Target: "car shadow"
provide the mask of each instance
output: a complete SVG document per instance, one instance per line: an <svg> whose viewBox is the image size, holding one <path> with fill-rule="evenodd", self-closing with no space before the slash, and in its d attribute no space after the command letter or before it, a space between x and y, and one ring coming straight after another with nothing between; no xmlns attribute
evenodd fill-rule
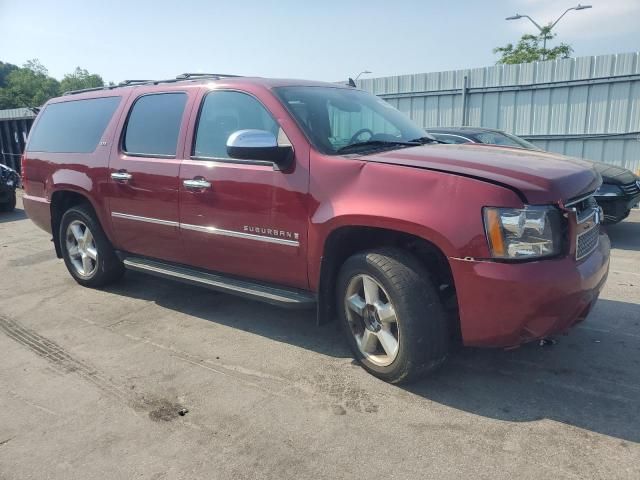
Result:
<svg viewBox="0 0 640 480"><path fill-rule="evenodd" d="M532 343L515 350L481 349L463 348L454 353L444 367L433 375L405 388L413 393L450 407L502 421L523 422L547 419L632 442L640 442L640 305L601 299L587 320L564 336L555 337L557 344L544 346ZM607 323L612 318L615 327Z"/></svg>
<svg viewBox="0 0 640 480"><path fill-rule="evenodd" d="M616 248L626 250L631 250L640 251L640 209L634 209L626 220L616 224L610 225L605 225L604 228L611 240L612 248Z"/></svg>
<svg viewBox="0 0 640 480"><path fill-rule="evenodd" d="M0 212L0 224L23 220L28 218L24 210L20 208L17 208L11 212Z"/></svg>
<svg viewBox="0 0 640 480"><path fill-rule="evenodd" d="M525 422L547 419L629 441L640 442L640 305L601 299L588 320L571 331L568 336L559 336L556 344L549 346L530 344L514 350L455 348L444 367L430 376L411 385L398 387L426 399L477 415L508 422ZM129 271L123 282L108 289L111 293L152 301L165 308L192 315L196 317L337 358L347 358L351 356L336 323L316 326L314 311L291 311ZM616 319L614 328L611 324L612 315Z"/></svg>
<svg viewBox="0 0 640 480"><path fill-rule="evenodd" d="M151 301L162 307L175 311L188 314L204 320L227 326L275 340L287 343L330 356L343 358L351 356L335 322L321 326L317 326L315 309L307 310L289 310L231 295L216 292L200 287L188 285L128 270L123 280L105 289L111 293Z"/></svg>

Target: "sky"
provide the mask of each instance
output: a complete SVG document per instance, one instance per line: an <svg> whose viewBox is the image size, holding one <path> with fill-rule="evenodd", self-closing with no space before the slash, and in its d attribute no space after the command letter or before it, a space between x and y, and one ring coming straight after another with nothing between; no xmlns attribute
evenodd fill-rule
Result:
<svg viewBox="0 0 640 480"><path fill-rule="evenodd" d="M21 65L29 59L38 58L57 79L79 66L100 75L107 81L172 78L182 72L207 72L334 81L354 77L363 70L371 70L373 77L477 67L495 64L497 57L491 49L518 40L523 33L535 33L537 29L527 20L505 21L505 17L518 13L529 15L540 24L555 20L565 9L576 5L573 0L394 0L341 1L269 0L94 1L40 0L0 0L0 61ZM569 12L554 29L558 40L573 45L575 56L630 52L640 50L640 0L585 0L593 9Z"/></svg>

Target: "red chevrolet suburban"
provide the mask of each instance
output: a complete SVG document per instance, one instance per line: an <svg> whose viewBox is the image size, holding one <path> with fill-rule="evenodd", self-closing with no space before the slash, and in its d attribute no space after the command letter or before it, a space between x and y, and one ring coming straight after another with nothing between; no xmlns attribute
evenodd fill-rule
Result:
<svg viewBox="0 0 640 480"><path fill-rule="evenodd" d="M29 218L52 235L56 252L78 284L98 288L121 278L126 268L289 307L315 307L320 324L338 317L354 355L370 373L393 383L408 381L435 368L445 360L452 339L460 338L465 346L511 347L565 330L587 317L608 275L610 243L599 227L601 214L592 196L602 182L592 165L549 153L471 145L443 145L383 100L356 88L317 82L238 77L212 74L185 74L167 81L127 81L117 86L73 92L47 102L35 121L23 159L24 205Z"/></svg>

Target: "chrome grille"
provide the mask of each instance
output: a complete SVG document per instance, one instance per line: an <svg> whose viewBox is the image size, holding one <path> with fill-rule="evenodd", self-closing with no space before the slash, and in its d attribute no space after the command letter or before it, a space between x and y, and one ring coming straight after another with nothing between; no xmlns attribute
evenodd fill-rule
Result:
<svg viewBox="0 0 640 480"><path fill-rule="evenodd" d="M602 214L602 210L596 202L592 192L591 194L574 199L564 205L575 213L576 229L576 259L579 260L587 256L597 248L599 241L600 225Z"/></svg>
<svg viewBox="0 0 640 480"><path fill-rule="evenodd" d="M576 237L576 260L579 260L585 257L595 250L598 245L598 242L600 238L600 208L592 209L591 214L590 214L581 218L578 215L578 223L577 227L579 232Z"/></svg>
<svg viewBox="0 0 640 480"><path fill-rule="evenodd" d="M582 233L577 236L576 259L578 260L590 254L597 247L599 239L599 224L595 224L595 226L588 230Z"/></svg>
<svg viewBox="0 0 640 480"><path fill-rule="evenodd" d="M628 184L622 185L620 187L625 194L630 196L634 196L640 194L640 186L635 182L633 182Z"/></svg>

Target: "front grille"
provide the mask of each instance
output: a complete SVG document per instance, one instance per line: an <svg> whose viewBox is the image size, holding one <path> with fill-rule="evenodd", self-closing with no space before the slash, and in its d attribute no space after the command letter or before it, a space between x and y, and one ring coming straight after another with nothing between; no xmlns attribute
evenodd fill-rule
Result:
<svg viewBox="0 0 640 480"><path fill-rule="evenodd" d="M634 196L640 194L640 186L635 182L633 182L628 184L622 185L620 187L625 194L629 196Z"/></svg>
<svg viewBox="0 0 640 480"><path fill-rule="evenodd" d="M595 200L593 193L567 202L565 206L575 212L576 230L576 259L579 260L587 256L597 248L599 242L600 224L602 211Z"/></svg>
<svg viewBox="0 0 640 480"><path fill-rule="evenodd" d="M577 236L576 259L578 260L588 255L598 246L599 236L599 224L595 224L595 226L588 230L582 233Z"/></svg>
<svg viewBox="0 0 640 480"><path fill-rule="evenodd" d="M594 211L598 209L598 205L592 193L592 194L577 201L570 202L565 205L568 207L570 207L575 210L576 214L577 222L581 223L590 218L594 213Z"/></svg>

